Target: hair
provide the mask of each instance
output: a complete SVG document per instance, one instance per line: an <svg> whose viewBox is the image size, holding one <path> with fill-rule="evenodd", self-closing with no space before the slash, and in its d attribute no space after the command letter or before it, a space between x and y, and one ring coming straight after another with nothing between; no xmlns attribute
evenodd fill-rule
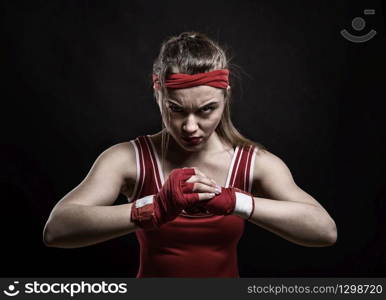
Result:
<svg viewBox="0 0 386 300"><path fill-rule="evenodd" d="M171 118L168 112L165 99L168 99L168 91L165 85L165 78L171 74L176 72L188 74L194 74L208 72L219 69L229 69L229 61L224 50L215 42L202 33L194 32L183 32L177 36L173 36L164 41L161 46L160 52L153 65L153 74L158 75L162 100L158 98L158 91L154 91L156 99L160 102L161 112L167 121ZM263 145L252 141L245 137L236 129L231 120L231 111L230 107L231 97L231 93L230 89L224 89L224 95L225 105L223 114L219 123L215 131L223 142L233 147L238 146L250 145L255 146L260 149L266 149ZM169 139L169 135L165 129L164 123L162 123L162 141L161 150L163 162L168 147Z"/></svg>

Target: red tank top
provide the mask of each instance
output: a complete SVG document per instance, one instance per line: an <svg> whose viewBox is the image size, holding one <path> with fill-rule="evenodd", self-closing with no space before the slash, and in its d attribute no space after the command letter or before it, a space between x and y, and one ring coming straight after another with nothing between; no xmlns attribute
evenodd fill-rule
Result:
<svg viewBox="0 0 386 300"><path fill-rule="evenodd" d="M183 213L174 220L163 225L160 229L147 231L139 229L135 232L140 246L140 264L137 278L144 277L239 277L237 257L237 245L242 235L244 228L244 220L237 216L216 216L208 214L197 214L191 215ZM158 156L151 139L147 136L141 136L131 142L135 147L137 166L137 178L132 197L129 198L129 202L157 193L164 183L163 174ZM228 172L226 187L235 187L250 192L253 168L253 162L255 154L254 147L250 146L236 147Z"/></svg>

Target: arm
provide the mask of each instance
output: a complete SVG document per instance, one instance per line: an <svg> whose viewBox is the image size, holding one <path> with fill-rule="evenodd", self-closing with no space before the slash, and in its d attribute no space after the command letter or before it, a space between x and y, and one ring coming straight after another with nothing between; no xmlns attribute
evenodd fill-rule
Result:
<svg viewBox="0 0 386 300"><path fill-rule="evenodd" d="M44 228L43 235L43 240L46 245L52 247L71 248L87 246L125 235L133 231L138 228L130 220L131 209L132 203L128 204L112 206L121 191L125 186L125 182L135 180L136 176L136 171L135 154L130 143L122 143L111 147L105 151L98 157L87 176L79 185L60 200L53 209Z"/></svg>
<svg viewBox="0 0 386 300"><path fill-rule="evenodd" d="M294 243L301 245L314 247L327 246L334 244L337 238L337 229L334 221L323 207L311 196L296 185L288 168L282 160L268 151L263 150L259 150L256 154L253 183L255 194L263 197L254 197L254 201L255 209L249 221L286 239Z"/></svg>

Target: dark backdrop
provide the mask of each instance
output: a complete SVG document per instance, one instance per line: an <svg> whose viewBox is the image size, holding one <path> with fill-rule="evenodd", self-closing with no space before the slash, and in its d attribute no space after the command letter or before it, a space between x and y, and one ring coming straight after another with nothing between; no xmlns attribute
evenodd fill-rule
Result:
<svg viewBox="0 0 386 300"><path fill-rule="evenodd" d="M385 92L385 62L384 7L381 1L159 1L46 1L6 1L2 1L1 70L3 76L1 94L1 253L1 276L96 276L135 276L138 263L138 245L133 234L93 246L76 249L57 249L45 247L42 242L43 227L55 203L82 180L99 154L113 144L129 140L139 135L153 133L160 129L160 119L152 94L150 80L152 63L164 38L187 30L202 31L225 46L233 58L234 70L234 122L244 135L263 144L287 163L298 185L315 197L329 212L336 221L339 235L336 245L326 248L308 248L295 245L250 223L239 245L240 275L252 277L305 276L386 276L385 183ZM375 29L378 33L371 41L354 45L339 34L345 28L355 34L350 22L358 15L366 20L366 27L357 35ZM364 16L363 9L376 9L376 15ZM120 196L117 205L126 201Z"/></svg>

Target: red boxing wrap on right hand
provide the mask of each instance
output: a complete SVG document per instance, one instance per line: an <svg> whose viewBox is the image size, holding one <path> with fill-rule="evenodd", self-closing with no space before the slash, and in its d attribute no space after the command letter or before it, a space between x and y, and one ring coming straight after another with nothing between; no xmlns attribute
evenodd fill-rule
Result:
<svg viewBox="0 0 386 300"><path fill-rule="evenodd" d="M174 219L180 214L183 209L197 203L199 199L198 194L193 192L194 183L185 182L193 175L195 175L195 170L192 168L174 169L173 170L159 192L155 195L142 198L135 201L132 206L131 215L131 221L140 227L146 229L159 228L161 225Z"/></svg>

